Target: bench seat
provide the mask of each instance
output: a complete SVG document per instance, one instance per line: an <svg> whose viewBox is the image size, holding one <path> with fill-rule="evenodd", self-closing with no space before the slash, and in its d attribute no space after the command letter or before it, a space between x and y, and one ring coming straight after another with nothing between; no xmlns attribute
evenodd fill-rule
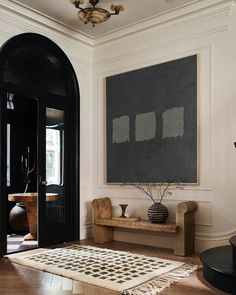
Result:
<svg viewBox="0 0 236 295"><path fill-rule="evenodd" d="M94 223L97 225L101 225L114 227L131 229L138 230L150 231L154 232L165 233L175 233L177 232L177 228L176 224L172 223L168 223L156 224L145 220L133 221L123 220L125 221L119 220L114 220L110 218L97 218Z"/></svg>

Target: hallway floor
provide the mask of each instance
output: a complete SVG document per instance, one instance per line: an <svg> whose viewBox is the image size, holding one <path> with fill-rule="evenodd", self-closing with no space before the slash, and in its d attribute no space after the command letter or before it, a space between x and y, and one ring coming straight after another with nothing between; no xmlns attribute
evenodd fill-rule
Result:
<svg viewBox="0 0 236 295"><path fill-rule="evenodd" d="M68 295L72 294L79 295L120 295L116 292L112 291L88 284L75 281L55 275L11 263L7 258L0 259L0 295L7 295ZM184 279L168 288L167 288L160 294L167 295L214 295L227 294L211 287L202 277L202 270L198 270L185 279ZM102 245L96 245L97 246L117 250L129 251L135 253L182 261L189 263L201 264L197 255L194 255L186 257L181 257L173 255L171 250L139 245L130 244L126 243L113 241ZM84 240L79 243L81 244L86 245L95 245L92 240ZM26 255L23 252L11 255ZM39 249L29 251L32 252L38 252L41 250Z"/></svg>
<svg viewBox="0 0 236 295"><path fill-rule="evenodd" d="M24 241L24 235L14 234L12 234L7 236L7 252L8 254L20 251L28 250L33 249L38 247L38 242L34 240L30 241Z"/></svg>

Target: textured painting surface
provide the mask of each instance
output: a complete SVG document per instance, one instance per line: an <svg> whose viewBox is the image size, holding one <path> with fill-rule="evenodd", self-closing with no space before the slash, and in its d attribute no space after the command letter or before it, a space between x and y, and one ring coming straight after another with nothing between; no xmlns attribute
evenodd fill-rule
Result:
<svg viewBox="0 0 236 295"><path fill-rule="evenodd" d="M197 183L197 177L197 55L192 56L137 70L105 78L106 82L107 142L107 182L111 183L148 181L153 182L180 181L184 183Z"/></svg>

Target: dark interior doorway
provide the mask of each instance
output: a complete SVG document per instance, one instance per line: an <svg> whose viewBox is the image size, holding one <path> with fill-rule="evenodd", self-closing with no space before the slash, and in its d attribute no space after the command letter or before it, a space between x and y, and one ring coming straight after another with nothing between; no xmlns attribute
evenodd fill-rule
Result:
<svg viewBox="0 0 236 295"><path fill-rule="evenodd" d="M49 39L41 35L32 33L26 33L14 37L7 41L0 49L0 138L1 142L0 159L1 168L0 173L1 180L0 193L0 256L7 254L7 236L14 234L21 234L28 231L27 226L20 228L17 233L18 221L14 226L10 219L10 213L13 207L19 203L18 194L33 193L29 197L36 201L36 231L34 239L39 246L79 239L79 93L79 89L76 76L72 66L65 54L56 44ZM26 204L26 215L29 224L29 214L27 204L29 198L23 200L22 208ZM30 176L26 178L27 166L31 171ZM57 174L53 173L56 164ZM52 139L58 143L53 145Z"/></svg>

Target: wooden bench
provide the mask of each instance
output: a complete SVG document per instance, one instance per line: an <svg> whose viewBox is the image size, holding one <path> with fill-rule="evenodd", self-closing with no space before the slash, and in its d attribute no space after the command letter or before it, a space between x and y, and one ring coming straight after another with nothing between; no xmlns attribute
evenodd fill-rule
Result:
<svg viewBox="0 0 236 295"><path fill-rule="evenodd" d="M92 203L94 210L94 241L101 244L107 242L112 241L114 236L114 228L121 228L130 229L134 231L145 231L157 233L169 233L174 234L175 238L174 247L174 254L176 255L185 256L194 253L194 213L197 209L197 205L195 201L190 201L182 202L177 205L176 212L176 223L168 223L158 224L152 223L148 221L142 220L139 221L115 220L112 219L112 206L110 198L106 197L104 198L94 199Z"/></svg>

